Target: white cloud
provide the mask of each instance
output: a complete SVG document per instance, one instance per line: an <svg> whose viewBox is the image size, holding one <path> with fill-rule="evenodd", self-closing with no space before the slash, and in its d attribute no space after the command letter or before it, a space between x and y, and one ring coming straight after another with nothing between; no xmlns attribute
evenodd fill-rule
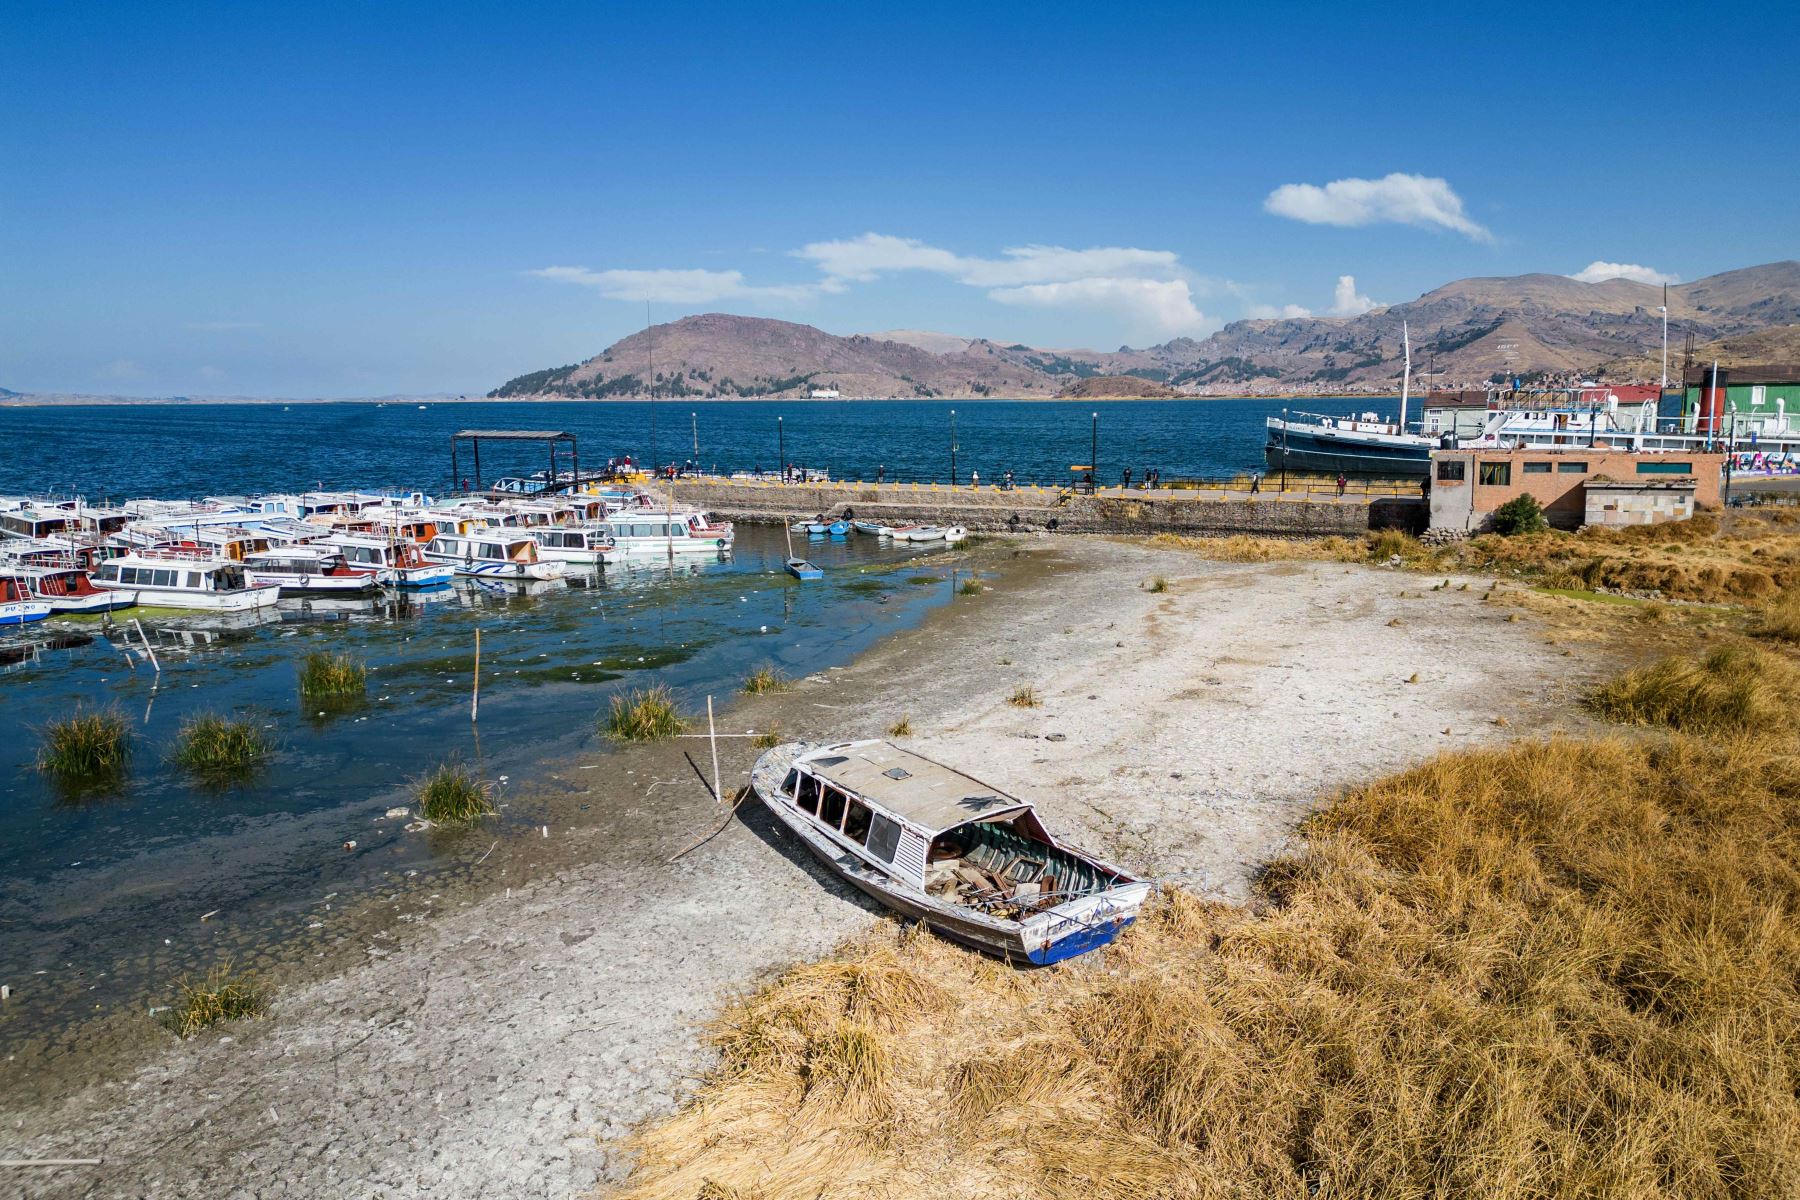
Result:
<svg viewBox="0 0 1800 1200"><path fill-rule="evenodd" d="M1112 311L1126 318L1136 326L1169 336L1194 335L1207 332L1218 325L1194 305L1190 286L1185 280L1159 280L1117 277L1094 277L993 289L988 292L989 298L1003 304L1040 308L1069 307Z"/></svg>
<svg viewBox="0 0 1800 1200"><path fill-rule="evenodd" d="M1330 313L1336 316L1359 316L1381 306L1378 302L1357 292L1354 276L1346 274L1339 277L1334 292L1334 301Z"/></svg>
<svg viewBox="0 0 1800 1200"><path fill-rule="evenodd" d="M1443 178L1393 172L1380 179L1340 179L1320 187L1312 184L1285 184L1275 189L1265 200L1264 209L1270 213L1309 223L1351 227L1382 223L1434 226L1455 231L1477 241L1493 241L1491 232L1465 215L1463 201Z"/></svg>
<svg viewBox="0 0 1800 1200"><path fill-rule="evenodd" d="M1123 247L1097 247L1079 250L1038 244L1003 249L1001 259L964 256L916 240L870 232L855 238L811 243L794 252L795 256L812 263L829 279L868 282L887 272L918 270L945 275L973 287L1001 287L1109 276L1167 275L1179 271L1179 258L1174 252Z"/></svg>
<svg viewBox="0 0 1800 1200"><path fill-rule="evenodd" d="M1647 266L1596 260L1579 272L1573 274L1568 277L1581 282L1592 283L1619 278L1651 285L1670 284L1679 282L1678 276L1657 271Z"/></svg>
<svg viewBox="0 0 1800 1200"><path fill-rule="evenodd" d="M1294 303L1278 306L1263 304L1253 304L1246 307L1245 316L1252 319L1289 319L1308 318L1313 315L1310 309Z"/></svg>
<svg viewBox="0 0 1800 1200"><path fill-rule="evenodd" d="M627 301L696 304L728 299L797 300L806 298L820 290L814 285L757 286L748 284L739 270L715 271L700 269L659 269L649 270L615 269L596 271L585 267L551 266L526 272L535 277L594 288L607 298Z"/></svg>

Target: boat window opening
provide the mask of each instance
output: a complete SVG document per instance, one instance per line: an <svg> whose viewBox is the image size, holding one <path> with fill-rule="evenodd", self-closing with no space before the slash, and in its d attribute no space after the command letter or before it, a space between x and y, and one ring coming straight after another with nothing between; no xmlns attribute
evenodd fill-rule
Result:
<svg viewBox="0 0 1800 1200"><path fill-rule="evenodd" d="M911 777L911 773L900 767L894 767L882 772L885 777L898 781L906 779Z"/></svg>
<svg viewBox="0 0 1800 1200"><path fill-rule="evenodd" d="M866 841L870 828L872 815L871 810L858 801L851 800L848 804L843 830L845 837L854 842L861 844Z"/></svg>
<svg viewBox="0 0 1800 1200"><path fill-rule="evenodd" d="M157 569L154 574L154 586L161 587L168 587L175 586L174 577L176 573L167 569Z"/></svg>
<svg viewBox="0 0 1800 1200"><path fill-rule="evenodd" d="M1479 466L1479 483L1484 485L1508 486L1511 482L1511 462L1482 462Z"/></svg>
<svg viewBox="0 0 1800 1200"><path fill-rule="evenodd" d="M498 545L485 543L480 545L479 550L481 557L489 559L498 559L502 557L502 548Z"/></svg>
<svg viewBox="0 0 1800 1200"><path fill-rule="evenodd" d="M1465 477L1465 462L1458 460L1448 460L1438 462L1436 468L1436 478L1440 481L1462 481Z"/></svg>
<svg viewBox="0 0 1800 1200"><path fill-rule="evenodd" d="M801 775L795 795L798 807L807 814L816 816L818 812L819 796L819 785L816 778L809 775Z"/></svg>
<svg viewBox="0 0 1800 1200"><path fill-rule="evenodd" d="M836 788L827 785L822 788L819 820L835 829L841 829L846 807L846 795Z"/></svg>
<svg viewBox="0 0 1800 1200"><path fill-rule="evenodd" d="M185 572L185 586L192 589L197 589L201 587L201 577L199 572Z"/></svg>
<svg viewBox="0 0 1800 1200"><path fill-rule="evenodd" d="M1547 462L1526 462L1524 465L1524 473L1529 474L1544 474L1551 473L1552 467L1552 463Z"/></svg>
<svg viewBox="0 0 1800 1200"><path fill-rule="evenodd" d="M1586 474L1588 470L1588 463L1584 461L1562 461L1557 464L1557 472L1563 474Z"/></svg>
<svg viewBox="0 0 1800 1200"><path fill-rule="evenodd" d="M876 858L884 862L892 863L897 851L901 829L899 824L879 814L874 814L866 845L870 853Z"/></svg>

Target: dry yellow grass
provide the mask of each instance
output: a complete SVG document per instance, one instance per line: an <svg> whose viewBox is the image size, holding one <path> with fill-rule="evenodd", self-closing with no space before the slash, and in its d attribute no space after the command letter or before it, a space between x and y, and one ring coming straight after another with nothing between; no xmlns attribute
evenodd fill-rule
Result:
<svg viewBox="0 0 1800 1200"><path fill-rule="evenodd" d="M1679 732L1534 742L1450 754L1343 796L1305 823L1305 850L1266 869L1254 912L1168 890L1118 945L1061 968L1027 974L891 925L733 1005L716 1031L720 1062L688 1109L638 1135L630 1200L951 1196L1090 1199L1210 1197L1794 1197L1800 1185L1800 762L1782 725L1760 726L1758 709L1726 709L1704 738ZM1794 703L1793 674L1785 663L1755 668L1782 703ZM1693 666L1709 678L1730 664Z"/></svg>

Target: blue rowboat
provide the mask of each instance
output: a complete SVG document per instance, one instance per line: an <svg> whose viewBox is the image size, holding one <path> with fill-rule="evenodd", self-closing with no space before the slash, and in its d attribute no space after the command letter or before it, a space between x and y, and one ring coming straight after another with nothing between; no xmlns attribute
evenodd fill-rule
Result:
<svg viewBox="0 0 1800 1200"><path fill-rule="evenodd" d="M804 559L792 558L786 561L784 569L801 581L820 580L824 577L822 570Z"/></svg>

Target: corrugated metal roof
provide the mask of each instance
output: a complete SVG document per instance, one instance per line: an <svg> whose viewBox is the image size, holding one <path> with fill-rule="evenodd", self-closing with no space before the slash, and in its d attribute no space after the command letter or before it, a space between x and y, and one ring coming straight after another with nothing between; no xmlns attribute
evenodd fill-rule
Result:
<svg viewBox="0 0 1800 1200"><path fill-rule="evenodd" d="M799 762L819 777L865 797L901 818L934 832L1006 810L1025 806L1023 802L960 772L881 740L830 746Z"/></svg>
<svg viewBox="0 0 1800 1200"><path fill-rule="evenodd" d="M573 433L562 431L532 430L491 430L472 429L459 431L452 436L459 439L467 439L478 438L486 440L521 440L576 439Z"/></svg>

